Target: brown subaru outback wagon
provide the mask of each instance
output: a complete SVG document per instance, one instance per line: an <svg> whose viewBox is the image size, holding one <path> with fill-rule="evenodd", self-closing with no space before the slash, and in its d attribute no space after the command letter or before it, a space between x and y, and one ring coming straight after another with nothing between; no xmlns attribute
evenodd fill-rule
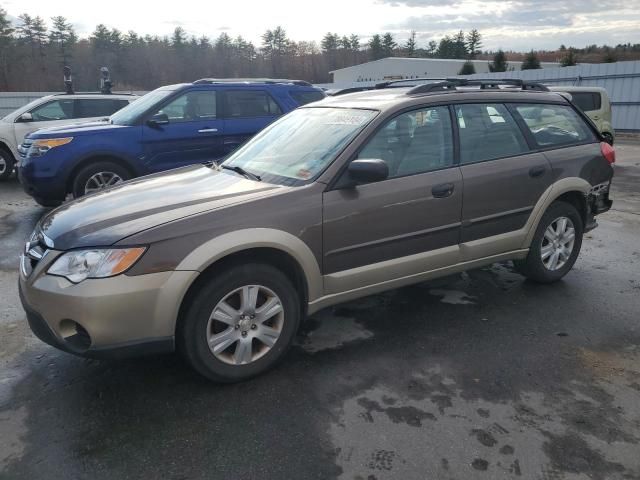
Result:
<svg viewBox="0 0 640 480"><path fill-rule="evenodd" d="M583 113L563 97L535 84L445 81L406 88L387 88L329 98L298 109L272 124L219 165L194 166L140 178L82 198L53 210L39 222L21 257L20 292L31 328L40 339L70 353L98 357L179 350L201 374L218 381L236 381L258 374L283 357L305 315L343 301L504 260L513 260L518 270L535 282L557 282L571 269L579 253L584 232L596 227L594 216L610 208L609 188L613 173L614 152Z"/></svg>

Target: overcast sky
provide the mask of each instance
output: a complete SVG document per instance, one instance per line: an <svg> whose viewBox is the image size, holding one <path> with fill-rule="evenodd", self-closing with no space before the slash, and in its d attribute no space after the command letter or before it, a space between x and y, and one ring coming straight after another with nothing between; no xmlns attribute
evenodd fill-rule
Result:
<svg viewBox="0 0 640 480"><path fill-rule="evenodd" d="M504 48L522 51L532 49L555 49L561 44L580 47L590 44L640 43L640 0L328 0L231 0L206 1L186 0L174 2L131 0L0 0L1 4L13 18L22 13L41 16L48 20L53 15L63 15L73 23L81 37L87 37L99 22L122 31L133 30L140 34L169 35L177 25L182 26L190 35L215 37L225 30L231 36L241 35L259 45L261 34L268 28L282 25L293 40L320 40L327 31L343 34L358 33L365 41L372 33L391 31L399 43L408 37L410 30L416 30L420 45L462 29L478 28L484 36L484 49Z"/></svg>

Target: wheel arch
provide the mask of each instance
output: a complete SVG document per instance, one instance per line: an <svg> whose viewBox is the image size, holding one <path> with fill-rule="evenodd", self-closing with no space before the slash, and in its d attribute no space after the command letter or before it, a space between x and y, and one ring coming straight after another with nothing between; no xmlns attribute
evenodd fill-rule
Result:
<svg viewBox="0 0 640 480"><path fill-rule="evenodd" d="M319 266L310 248L300 239L284 231L261 228L253 228L228 233L212 239L194 250L177 266L175 270L188 270L201 272L187 287L180 303L176 323L177 328L191 297L197 292L201 285L209 279L221 268L231 268L234 264L256 262L265 263L278 269L290 278L300 293L302 313L306 313L308 303L322 296L322 278Z"/></svg>
<svg viewBox="0 0 640 480"><path fill-rule="evenodd" d="M121 156L110 153L96 153L81 159L74 165L67 176L66 187L66 193L71 193L73 189L73 184L75 177L82 169L91 164L102 161L108 161L116 164L124 168L134 177L138 176L138 173L130 161Z"/></svg>
<svg viewBox="0 0 640 480"><path fill-rule="evenodd" d="M16 156L14 152L9 145L9 143L5 140L1 138L0 139L0 148L2 148L9 152L13 158L14 162L16 161Z"/></svg>
<svg viewBox="0 0 640 480"><path fill-rule="evenodd" d="M578 209L585 225L588 213L587 206L587 196L591 188L590 182L578 177L568 177L559 180L553 184L545 191L536 204L527 224L526 229L527 233L521 248L529 248L543 214L549 207L553 203L557 201L565 201L573 205Z"/></svg>

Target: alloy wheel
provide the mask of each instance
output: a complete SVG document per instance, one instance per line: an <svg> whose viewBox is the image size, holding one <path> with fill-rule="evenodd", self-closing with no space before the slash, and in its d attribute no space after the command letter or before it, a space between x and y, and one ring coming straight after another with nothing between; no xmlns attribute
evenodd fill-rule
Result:
<svg viewBox="0 0 640 480"><path fill-rule="evenodd" d="M567 217L562 216L554 220L547 228L542 239L542 243L540 251L542 262L547 270L554 271L561 269L569 260L574 249L575 237L575 230L573 222Z"/></svg>
<svg viewBox="0 0 640 480"><path fill-rule="evenodd" d="M89 178L85 184L84 191L85 195L110 187L123 182L123 179L117 174L113 172L97 172Z"/></svg>
<svg viewBox="0 0 640 480"><path fill-rule="evenodd" d="M236 365L249 364L259 359L272 349L282 332L284 321L284 309L281 299L270 289L260 285L246 285L232 291L220 300L211 313L207 326L207 340L210 350L216 358L227 364Z"/></svg>
<svg viewBox="0 0 640 480"><path fill-rule="evenodd" d="M7 161L6 160L2 154L0 154L0 175L4 174L6 171L8 167Z"/></svg>

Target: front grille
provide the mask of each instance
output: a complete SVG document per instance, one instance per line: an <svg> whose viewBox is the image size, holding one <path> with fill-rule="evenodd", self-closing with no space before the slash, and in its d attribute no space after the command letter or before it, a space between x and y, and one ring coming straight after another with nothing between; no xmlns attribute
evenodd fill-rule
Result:
<svg viewBox="0 0 640 480"><path fill-rule="evenodd" d="M27 278L48 252L51 245L47 243L51 243L41 232L35 231L28 242L26 243L24 253L21 260L21 266L24 274Z"/></svg>
<svg viewBox="0 0 640 480"><path fill-rule="evenodd" d="M24 139L23 143L17 147L19 156L22 158L26 158L27 156L28 151L32 145L33 141L29 139Z"/></svg>

